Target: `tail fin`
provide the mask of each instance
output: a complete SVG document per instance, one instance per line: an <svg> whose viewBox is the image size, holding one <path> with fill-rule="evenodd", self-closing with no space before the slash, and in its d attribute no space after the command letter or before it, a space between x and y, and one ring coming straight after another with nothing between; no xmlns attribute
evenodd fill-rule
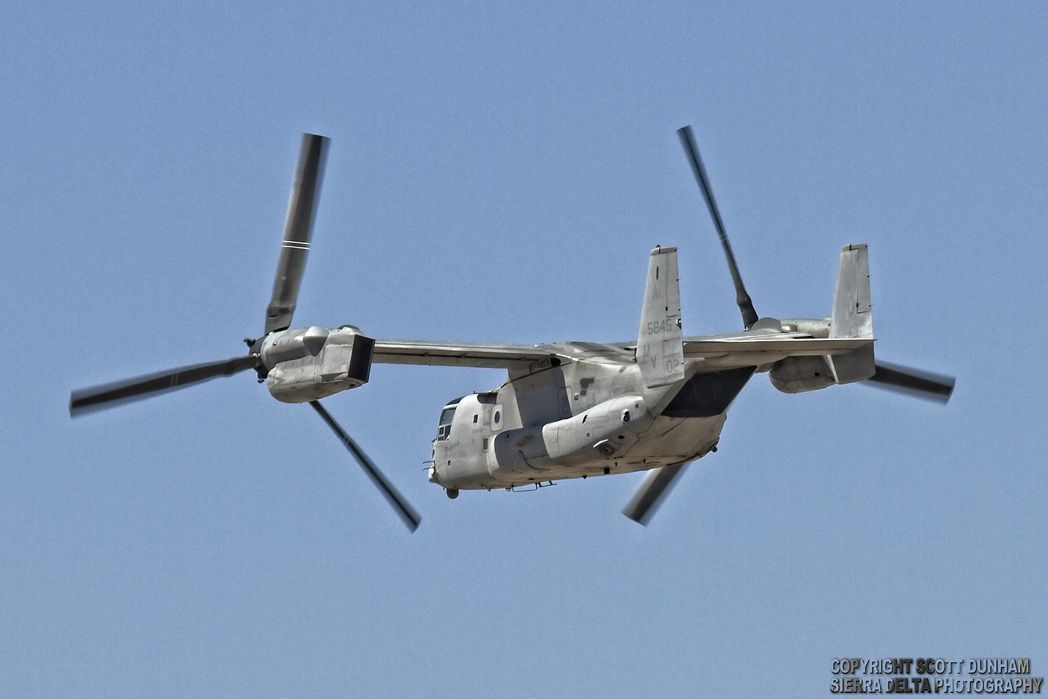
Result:
<svg viewBox="0 0 1048 699"><path fill-rule="evenodd" d="M859 338L873 338L870 283L869 278L868 248L866 244L848 244L841 249L839 272L830 328L830 337Z"/></svg>
<svg viewBox="0 0 1048 699"><path fill-rule="evenodd" d="M677 251L674 247L656 247L651 253L637 344L636 357L644 383L650 388L671 384L684 378L683 348L680 315L680 300Z"/></svg>
<svg viewBox="0 0 1048 699"><path fill-rule="evenodd" d="M839 272L829 332L829 338L873 338L873 320L869 274L868 249L867 244L848 244L841 249ZM875 373L874 352L872 346L846 354L827 357L833 370L835 380L837 384L861 381L869 378Z"/></svg>

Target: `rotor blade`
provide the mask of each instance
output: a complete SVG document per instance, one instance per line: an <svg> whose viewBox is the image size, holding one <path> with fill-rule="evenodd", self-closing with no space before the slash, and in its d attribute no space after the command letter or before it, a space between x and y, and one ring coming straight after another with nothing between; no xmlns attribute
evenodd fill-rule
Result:
<svg viewBox="0 0 1048 699"><path fill-rule="evenodd" d="M736 301L742 315L745 328L750 328L758 319L758 315L745 288L729 241L696 143L690 126L684 126L677 131L682 145L687 155L694 175L706 202L710 214L718 233L728 264L737 295Z"/></svg>
<svg viewBox="0 0 1048 699"><path fill-rule="evenodd" d="M266 313L265 332L287 329L290 325L296 302L308 252L328 140L326 137L310 134L303 134L302 146L295 179L291 193L283 240L271 297Z"/></svg>
<svg viewBox="0 0 1048 699"><path fill-rule="evenodd" d="M248 355L231 359L188 366L100 386L74 391L70 397L70 416L75 417L94 411L114 407L123 403L149 397L221 376L228 376L254 367L256 363L255 357Z"/></svg>
<svg viewBox="0 0 1048 699"><path fill-rule="evenodd" d="M910 395L947 404L952 394L956 378L878 361L875 366L876 370L874 375L868 380L873 386L906 393Z"/></svg>
<svg viewBox="0 0 1048 699"><path fill-rule="evenodd" d="M310 404L334 432L353 455L373 482L382 492L409 529L414 532L421 522L421 518L418 514L389 481L384 476L378 468L356 443L341 427L318 401L311 401Z"/></svg>
<svg viewBox="0 0 1048 699"><path fill-rule="evenodd" d="M686 468L687 463L666 466L650 471L641 485L623 511L624 516L644 526L648 524L651 518Z"/></svg>

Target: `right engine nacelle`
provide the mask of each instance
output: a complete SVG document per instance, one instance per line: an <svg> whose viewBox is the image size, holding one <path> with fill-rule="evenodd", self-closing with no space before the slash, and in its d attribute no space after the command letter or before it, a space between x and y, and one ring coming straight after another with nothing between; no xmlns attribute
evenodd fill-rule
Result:
<svg viewBox="0 0 1048 699"><path fill-rule="evenodd" d="M822 356L812 357L790 357L775 363L770 372L770 380L775 388L785 393L798 393L821 389L836 384L832 370L826 358Z"/></svg>

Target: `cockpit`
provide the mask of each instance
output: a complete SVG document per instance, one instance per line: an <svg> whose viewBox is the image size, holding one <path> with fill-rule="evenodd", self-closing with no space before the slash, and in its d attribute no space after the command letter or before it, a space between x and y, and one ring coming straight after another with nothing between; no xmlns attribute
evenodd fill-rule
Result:
<svg viewBox="0 0 1048 699"><path fill-rule="evenodd" d="M437 434L435 439L440 442L449 438L452 421L458 405L462 398L457 398L446 405L443 409L440 415Z"/></svg>

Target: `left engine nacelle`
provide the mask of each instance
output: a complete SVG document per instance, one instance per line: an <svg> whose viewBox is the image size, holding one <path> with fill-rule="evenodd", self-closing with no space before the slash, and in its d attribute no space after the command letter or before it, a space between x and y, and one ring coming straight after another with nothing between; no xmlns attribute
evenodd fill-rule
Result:
<svg viewBox="0 0 1048 699"><path fill-rule="evenodd" d="M286 331L286 336L273 338L271 348L263 346L262 355L263 361L270 357L277 359L268 371L267 383L270 393L281 402L297 403L315 400L366 384L369 378L375 340L362 334L356 328L343 327L329 331L319 328ZM292 346L300 347L306 351L291 352ZM296 353L298 357L283 359Z"/></svg>
<svg viewBox="0 0 1048 699"><path fill-rule="evenodd" d="M833 372L825 357L821 356L809 356L807 357L790 357L775 363L769 374L771 382L777 390L787 393L798 393L821 389L835 384Z"/></svg>

